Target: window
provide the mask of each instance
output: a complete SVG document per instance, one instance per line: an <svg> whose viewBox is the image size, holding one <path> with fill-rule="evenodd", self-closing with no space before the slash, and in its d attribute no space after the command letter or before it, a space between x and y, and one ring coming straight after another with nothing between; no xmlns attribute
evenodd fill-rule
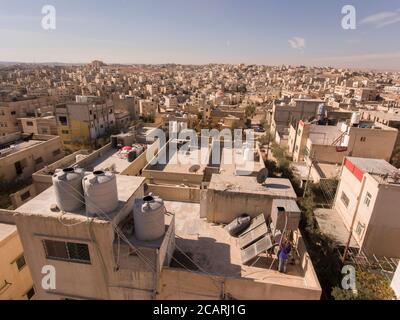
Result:
<svg viewBox="0 0 400 320"><path fill-rule="evenodd" d="M28 121L26 122L27 126L33 126L33 122L32 121Z"/></svg>
<svg viewBox="0 0 400 320"><path fill-rule="evenodd" d="M48 259L67 261L79 263L89 264L91 263L90 258L89 250L87 244L75 243L65 242L61 241L43 240L43 243L46 255Z"/></svg>
<svg viewBox="0 0 400 320"><path fill-rule="evenodd" d="M366 137L361 137L360 140L362 142L366 142Z"/></svg>
<svg viewBox="0 0 400 320"><path fill-rule="evenodd" d="M357 235L361 238L364 232L365 228L365 224L361 224L363 223L358 222L356 230Z"/></svg>
<svg viewBox="0 0 400 320"><path fill-rule="evenodd" d="M65 126L68 125L67 117L63 116L59 116L58 118L60 123Z"/></svg>
<svg viewBox="0 0 400 320"><path fill-rule="evenodd" d="M62 132L61 130L62 134L69 134L69 130L62 130Z"/></svg>
<svg viewBox="0 0 400 320"><path fill-rule="evenodd" d="M346 194L343 192L342 191L341 198L341 199L343 203L346 207L346 209L349 205L350 201Z"/></svg>
<svg viewBox="0 0 400 320"><path fill-rule="evenodd" d="M23 172L23 167L20 161L19 161L15 163L14 164L16 172L17 175L21 175Z"/></svg>
<svg viewBox="0 0 400 320"><path fill-rule="evenodd" d="M19 271L23 269L26 264L26 263L25 259L23 255L21 255L21 256L17 258L15 262Z"/></svg>
<svg viewBox="0 0 400 320"><path fill-rule="evenodd" d="M367 192L364 202L368 208L370 206L371 198L372 200L372 195L368 192Z"/></svg>
<svg viewBox="0 0 400 320"><path fill-rule="evenodd" d="M55 149L57 150L54 150L52 154L53 154L53 156L61 155L59 154L61 153L60 149Z"/></svg>
<svg viewBox="0 0 400 320"><path fill-rule="evenodd" d="M16 111L11 111L11 115L16 115Z"/></svg>
<svg viewBox="0 0 400 320"><path fill-rule="evenodd" d="M30 301L35 294L35 290L33 286L25 295L28 299L28 301L29 299Z"/></svg>
<svg viewBox="0 0 400 320"><path fill-rule="evenodd" d="M35 164L37 165L43 162L43 161L42 157L38 157L40 158L35 159Z"/></svg>
<svg viewBox="0 0 400 320"><path fill-rule="evenodd" d="M29 191L27 191L22 194L21 195L21 200L24 201L30 198L31 195Z"/></svg>

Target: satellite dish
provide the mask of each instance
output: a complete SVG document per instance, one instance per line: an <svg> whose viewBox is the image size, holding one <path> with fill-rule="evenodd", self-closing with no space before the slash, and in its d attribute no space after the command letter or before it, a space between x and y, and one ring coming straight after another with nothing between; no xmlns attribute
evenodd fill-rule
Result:
<svg viewBox="0 0 400 320"><path fill-rule="evenodd" d="M256 180L257 178L257 183L262 184L264 184L267 178L269 173L267 168L264 168L260 170L257 175Z"/></svg>

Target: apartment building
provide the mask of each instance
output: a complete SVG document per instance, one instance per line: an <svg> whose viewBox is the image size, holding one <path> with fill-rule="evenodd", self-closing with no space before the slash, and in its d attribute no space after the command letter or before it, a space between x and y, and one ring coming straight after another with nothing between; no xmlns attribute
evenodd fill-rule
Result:
<svg viewBox="0 0 400 320"><path fill-rule="evenodd" d="M28 267L25 260L23 249L17 230L16 226L12 224L2 223L0 219L0 300L29 300L35 298L35 291L32 278Z"/></svg>
<svg viewBox="0 0 400 320"><path fill-rule="evenodd" d="M294 145L293 160L297 162L305 161L309 161L311 157L314 161L333 164L341 164L345 156L350 156L368 158L379 158L390 161L397 140L398 130L381 124L369 121L359 121L359 114L355 114L350 122L341 122L335 125L319 125L308 122L300 121ZM294 136L294 130L291 130L291 135Z"/></svg>
<svg viewBox="0 0 400 320"><path fill-rule="evenodd" d="M8 183L18 180L25 180L31 177L33 173L43 168L45 165L50 164L62 158L63 154L61 140L58 136L40 135L29 135L18 133L0 137L0 176L2 180Z"/></svg>
<svg viewBox="0 0 400 320"><path fill-rule="evenodd" d="M32 117L38 117L47 115L47 113L52 113L54 109L54 98L48 97L43 97L39 98L33 98L10 102L0 102L0 136L19 131L23 131L18 120L19 118Z"/></svg>
<svg viewBox="0 0 400 320"><path fill-rule="evenodd" d="M55 197L59 186L55 184L13 212L0 211L0 215L12 215L22 241L26 260L32 271L38 299L205 299L320 299L321 289L311 261L299 231L292 229L295 246L295 263L288 264L288 274L278 273L276 260L262 252L271 248L266 239L275 242L274 235L266 235L268 230L265 222L278 203L273 204L273 200L279 198L287 204L297 196L287 179L268 180L265 186L258 184L255 177L240 177L240 181L233 176L220 180L212 180L212 192L206 191L202 200L190 198L177 186L171 185L163 190L162 202L157 196L157 185L145 184L147 178L116 175L105 172L88 172L84 185L90 181L109 181L107 194L112 195L103 201L86 196L77 202L78 208L62 212L57 209L65 203ZM250 210L254 221L250 228L262 228L261 236L250 232L247 237L239 242L224 229L224 225L212 222L236 217L244 210ZM42 275L40 271L44 265L53 265L57 271L57 285L54 290L41 287ZM136 213L141 208L154 208L154 220L150 229L142 224ZM224 200L233 198L240 206L223 206ZM227 183L244 185L243 189L227 188ZM253 199L258 199L260 206L252 206ZM94 200L97 205L93 212L89 211ZM68 174L74 171L69 169L58 174ZM268 201L269 207L265 209L263 202Z"/></svg>
<svg viewBox="0 0 400 320"><path fill-rule="evenodd" d="M178 101L176 96L169 95L171 96L165 96L165 107L168 109L175 110L178 106Z"/></svg>
<svg viewBox="0 0 400 320"><path fill-rule="evenodd" d="M71 167L78 167L89 171L104 170L110 171L117 174L131 176L138 176L148 163L147 154L156 155L160 147L160 140L149 137L155 128L142 127L123 134L113 135L111 137L112 142L99 149L92 152L88 150L79 150L56 161L48 165L32 174L32 184L10 195L14 210L48 188L52 186L52 175L59 169L63 169ZM128 156L128 152L122 149L125 147L132 148L131 152L135 153L133 157Z"/></svg>
<svg viewBox="0 0 400 320"><path fill-rule="evenodd" d="M55 112L58 128L58 134L61 138L63 146L66 149L74 151L78 150L83 146L92 146L98 143L100 139L105 137L116 124L114 108L112 101L96 97L77 96L75 102L56 105Z"/></svg>
<svg viewBox="0 0 400 320"><path fill-rule="evenodd" d="M158 109L158 104L155 102L151 100L139 100L139 115L142 116L146 116L153 115L153 116L157 113Z"/></svg>
<svg viewBox="0 0 400 320"><path fill-rule="evenodd" d="M311 118L316 116L318 111L319 106L325 102L318 99L296 99L289 103L277 101L274 102L272 109L267 117L267 119L270 124L271 129L271 133L275 136L279 133L283 133L288 128L290 124L296 125L300 120L307 120Z"/></svg>
<svg viewBox="0 0 400 320"><path fill-rule="evenodd" d="M354 99L360 102L372 101L376 101L377 99L378 94L378 90L374 88L356 88L355 90Z"/></svg>
<svg viewBox="0 0 400 320"><path fill-rule="evenodd" d="M355 246L361 249L366 253L372 255L400 258L400 247L396 244L400 243L400 218L398 209L400 205L400 171L385 161L380 159L370 159L350 157L345 157L333 208L338 213L346 228L348 237L350 230L355 241Z"/></svg>
<svg viewBox="0 0 400 320"><path fill-rule="evenodd" d="M54 135L58 135L57 121L55 116L42 116L44 117L30 118L22 118L18 119L20 128L23 133L30 134Z"/></svg>

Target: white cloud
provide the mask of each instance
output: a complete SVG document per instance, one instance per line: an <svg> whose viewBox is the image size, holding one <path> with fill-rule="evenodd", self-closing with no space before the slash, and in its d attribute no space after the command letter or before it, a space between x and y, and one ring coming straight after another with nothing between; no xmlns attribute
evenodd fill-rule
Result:
<svg viewBox="0 0 400 320"><path fill-rule="evenodd" d="M386 26L400 22L400 9L396 11L386 11L377 13L369 16L360 21L360 24L365 25L371 25L377 28L381 28Z"/></svg>
<svg viewBox="0 0 400 320"><path fill-rule="evenodd" d="M294 37L288 40L288 41L291 47L295 49L299 49L301 50L305 48L306 47L305 40L304 38L298 37Z"/></svg>

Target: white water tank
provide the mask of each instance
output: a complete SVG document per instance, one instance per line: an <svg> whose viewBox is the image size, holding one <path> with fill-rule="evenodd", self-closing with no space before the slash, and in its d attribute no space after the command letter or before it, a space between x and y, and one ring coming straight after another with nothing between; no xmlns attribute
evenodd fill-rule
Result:
<svg viewBox="0 0 400 320"><path fill-rule="evenodd" d="M352 115L351 120L351 126L358 126L360 122L361 118L360 113L356 112L355 111Z"/></svg>
<svg viewBox="0 0 400 320"><path fill-rule="evenodd" d="M80 209L84 207L84 201L82 184L82 180L85 172L81 169L67 168L60 170L56 170L56 173L53 175L52 180L54 188L56 200L57 205L60 210L68 212L73 212Z"/></svg>
<svg viewBox="0 0 400 320"><path fill-rule="evenodd" d="M341 146L344 147L348 147L349 145L350 140L350 136L351 135L348 134L344 135L344 136Z"/></svg>
<svg viewBox="0 0 400 320"><path fill-rule="evenodd" d="M254 153L252 149L246 147L244 150L244 159L246 162L249 161L254 161Z"/></svg>
<svg viewBox="0 0 400 320"><path fill-rule="evenodd" d="M138 239L144 241L152 241L161 238L165 233L165 213L166 211L163 200L161 198L150 195L143 198L135 200L134 208L133 212L134 218L135 234Z"/></svg>
<svg viewBox="0 0 400 320"><path fill-rule="evenodd" d="M86 210L87 214L94 215L94 214L102 216L111 212L118 208L118 195L116 178L115 174L109 172L99 171L95 171L83 179L83 187L86 206Z"/></svg>

